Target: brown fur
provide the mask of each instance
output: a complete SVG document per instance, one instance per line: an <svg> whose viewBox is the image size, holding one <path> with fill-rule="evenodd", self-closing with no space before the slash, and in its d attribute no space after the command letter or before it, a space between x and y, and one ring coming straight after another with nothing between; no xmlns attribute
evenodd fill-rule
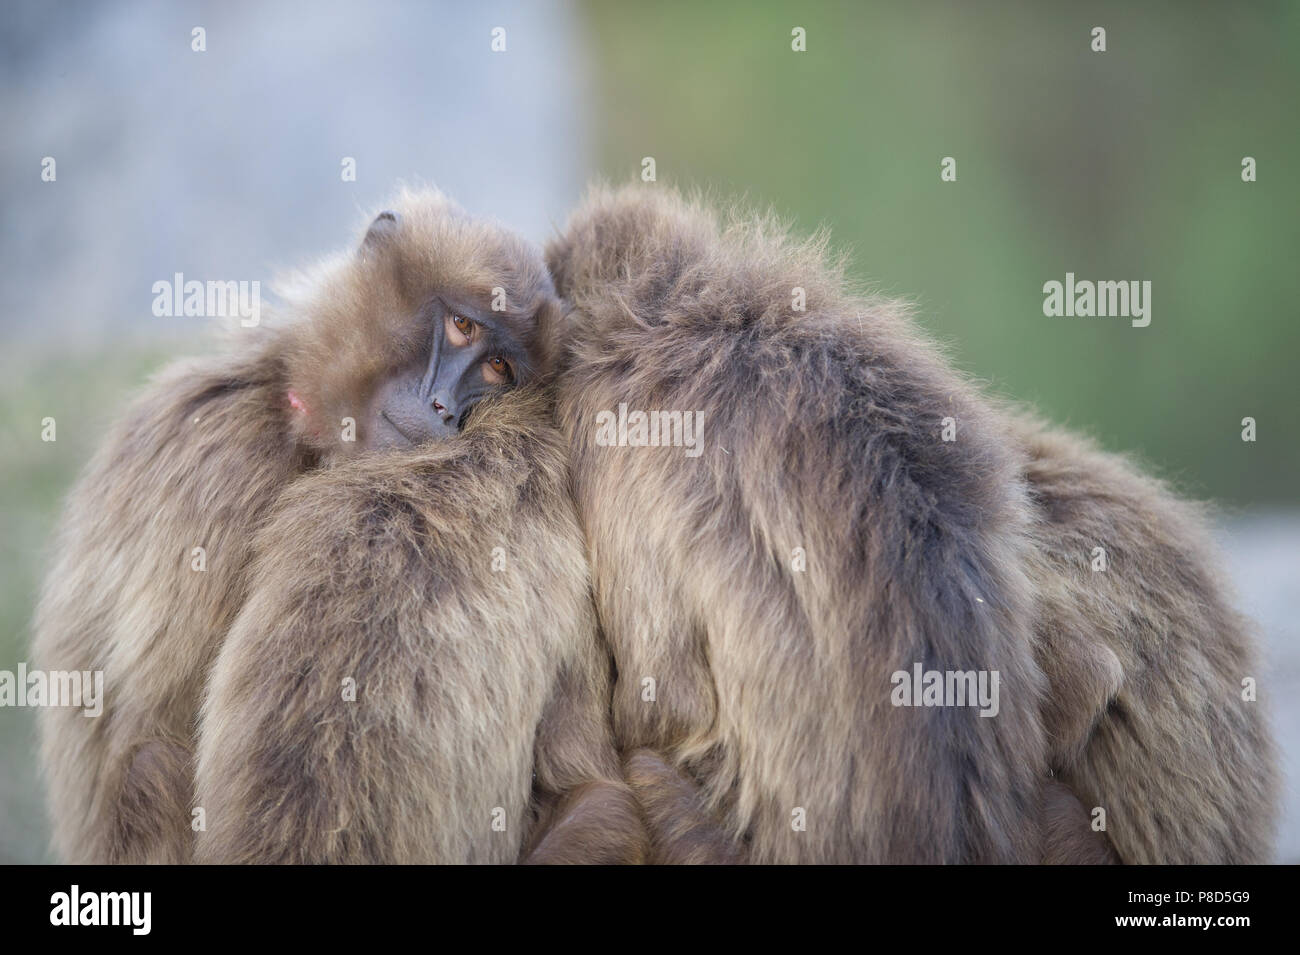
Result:
<svg viewBox="0 0 1300 955"><path fill-rule="evenodd" d="M543 809L533 825L534 834L521 860L528 865L586 864L639 864L647 860L649 850L647 837L638 802L624 783L608 781L584 783L561 796L546 797Z"/></svg>
<svg viewBox="0 0 1300 955"><path fill-rule="evenodd" d="M576 496L589 542L598 611L616 657L615 726L621 746L655 748L702 783L704 799L758 862L1010 862L1036 859L1037 780L1047 774L1046 745L1038 715L1046 683L1032 656L1032 593L1025 572L1029 510L1014 454L993 413L887 305L848 298L817 244L795 246L767 221L720 230L709 213L662 191L638 189L592 197L547 252L557 288L572 304L569 366L561 380L560 420L570 439ZM927 668L1001 671L1001 713L990 720L971 708L896 708L890 704L891 674L919 662ZM640 409L704 410L704 454L688 459L680 448L597 447L595 414L623 402ZM959 419L962 439L949 445L938 438L945 414ZM806 289L808 313L791 313L791 289ZM657 703L642 702L641 680L657 680ZM807 551L807 573L791 569L794 547ZM806 810L807 831L791 828L796 809Z"/></svg>
<svg viewBox="0 0 1300 955"><path fill-rule="evenodd" d="M463 446L355 458L357 445L341 441L341 417L356 418L377 378L428 345L420 308L438 289L487 304L494 286L506 288L510 318L544 363L555 300L540 256L508 232L469 218L440 195L424 192L399 198L400 229L299 276L284 290L285 308L259 328L244 330L232 354L178 364L165 372L109 436L68 501L36 619L34 658L43 669L104 669L105 713L93 720L72 709L44 709L40 718L56 851L69 862L175 861L191 855L192 747L207 674L221 654L207 717L214 740L264 757L278 739L308 740L334 763L291 759L230 767L231 780L214 779L221 754L206 740L199 758L211 796L207 858L369 857L512 858L523 840L520 780L532 769L535 735L539 788L616 775L599 675L606 663L578 597L586 587L560 465L536 396L498 405L505 419L493 430L483 422ZM312 585L341 591L337 605L295 606L266 584L292 582L300 566ZM292 806L342 832L314 830L281 844L283 816L255 817L252 811ZM312 722L337 693L345 664L365 689L335 725ZM401 760L436 756L444 775L430 791L388 792L385 787L427 779ZM465 625L480 624L494 641L478 645L479 683L466 683ZM228 701L250 686L254 680L262 703L280 698L282 712L232 709ZM509 810L505 834L478 829L482 799ZM437 800L409 831L396 826L392 811L426 797ZM536 609L532 584L559 582L551 600L570 613L563 620ZM491 575L488 541L499 537L512 572ZM327 683L274 683L305 676L276 664L314 665ZM551 698L558 672L579 692L573 703ZM549 731L542 707L582 714ZM247 646L266 669L252 672L234 648ZM272 519L303 539L257 531ZM191 550L206 548L207 570L191 571ZM542 550L566 571L557 575L535 559ZM431 577L387 577L395 565ZM304 399L306 415L289 407L290 390ZM408 668L418 646L436 656ZM468 501L492 502L491 514L465 508ZM337 549L313 552L305 543L324 539ZM490 683L496 654L509 666ZM334 764L352 774L347 781L328 777ZM514 526L548 537L515 538ZM427 543L437 563L411 549ZM483 699L502 704L496 713L481 710ZM238 788L252 778L262 789Z"/></svg>
<svg viewBox="0 0 1300 955"><path fill-rule="evenodd" d="M189 783L192 776L192 756L189 741L153 739L140 744L131 754L117 805L116 828L109 836L111 845L121 847L116 861L127 864L183 864L189 860L192 788Z"/></svg>
<svg viewBox="0 0 1300 955"><path fill-rule="evenodd" d="M624 764L625 777L637 798L647 821L647 827L651 835L650 857L656 864L738 864L747 860L744 846L728 834L721 821L710 812L697 783L654 751L642 749L630 754Z"/></svg>
<svg viewBox="0 0 1300 955"><path fill-rule="evenodd" d="M1124 862L1173 864L1266 862L1270 858L1277 811L1277 762L1262 703L1242 701L1242 678L1261 676L1256 646L1247 621L1234 611L1222 564L1210 541L1201 507L1176 498L1164 485L1082 439L1020 417L1011 426L1027 455L1026 474L1034 506L1032 578L1039 598L1038 657L1052 687L1044 713L1053 771L1087 806L1105 809L1108 837ZM1106 550L1106 571L1091 570L1094 547Z"/></svg>
<svg viewBox="0 0 1300 955"><path fill-rule="evenodd" d="M54 563L46 579L35 622L34 663L43 668L104 670L104 714L91 720L72 708L45 708L39 714L54 845L59 856L68 862L172 861L176 854L167 834L178 831L169 809L192 804L190 773L175 774L176 760L146 759L136 766L143 779L126 780L138 748L156 740L189 747L205 673L244 598L252 529L302 465L290 437L275 371L252 361L186 362L167 370L110 436L71 495L56 539ZM207 571L191 571L191 550L198 545L207 550ZM157 805L154 811L131 810L132 822L118 819L123 808L137 806L142 797ZM188 809L181 831L189 833Z"/></svg>
<svg viewBox="0 0 1300 955"><path fill-rule="evenodd" d="M1047 780L1042 785L1040 811L1042 837L1041 864L1059 865L1066 864L1115 864L1120 861L1105 833L1092 830L1090 815L1074 793L1065 785L1055 780Z"/></svg>
<svg viewBox="0 0 1300 955"><path fill-rule="evenodd" d="M1125 862L1265 860L1274 812L1275 772L1266 728L1255 705L1240 702L1239 681L1252 671L1250 637L1230 606L1197 513L1156 484L1070 438L1036 430L990 402L952 371L895 304L850 294L820 239L798 244L774 221L745 214L725 219L659 186L593 194L546 253L558 290L572 305L559 407L592 565L598 613L616 658L615 727L619 744L659 751L676 774L629 764L661 860L705 858L710 816L758 862L967 862L1104 861L1111 854L1091 833L1086 807L1106 806L1110 838ZM970 707L891 707L889 675L918 663L937 670L999 670L1002 712L986 719ZM680 448L598 447L596 414L631 408L705 412L703 456L686 458ZM1089 573L1091 547L1101 545L1112 554L1109 575ZM682 780L697 781L700 818L690 821ZM942 418L957 422L957 441L941 441ZM807 312L791 311L794 288L806 290ZM646 676L657 681L657 702L641 699ZM790 827L796 807L807 811L807 832ZM796 546L807 551L806 573L791 564ZM1065 800L1049 769L1084 802Z"/></svg>
<svg viewBox="0 0 1300 955"><path fill-rule="evenodd" d="M639 853L637 842L616 835L640 829L635 802L618 780L607 720L608 660L596 637L580 535L569 503L564 449L540 398L519 391L486 407L459 439L399 455L382 455L306 475L287 490L257 542L249 597L213 668L199 736L197 798L207 812L207 830L197 837L200 862L511 862L517 857L527 824L534 767L540 790L555 794L597 779L607 797L600 806L584 801L593 853ZM505 570L492 572L492 548L505 548ZM343 700L343 680L356 680L356 702ZM493 810L503 809L504 831L493 831Z"/></svg>

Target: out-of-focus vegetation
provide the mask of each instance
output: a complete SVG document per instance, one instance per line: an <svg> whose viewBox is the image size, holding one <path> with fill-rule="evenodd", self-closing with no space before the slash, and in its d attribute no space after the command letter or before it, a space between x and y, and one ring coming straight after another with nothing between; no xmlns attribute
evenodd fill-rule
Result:
<svg viewBox="0 0 1300 955"><path fill-rule="evenodd" d="M1296 372L1300 291L1300 126L1294 114L1300 84L1300 5L1279 3L1199 4L746 3L585 4L595 76L600 172L615 182L637 177L643 156L655 157L659 182L693 186L771 206L805 232L827 224L838 247L850 249L857 279L917 303L920 321L949 346L959 364L1003 394L1033 402L1053 420L1092 432L1110 448L1134 451L1189 492L1243 506L1300 500ZM1045 318L1042 285L1070 273L1091 280L1147 279L1153 283L1151 326L1133 329L1124 318ZM1240 421L1249 415L1258 421L1258 442L1242 443ZM1258 160L1258 182L1241 181L1242 157ZM1107 29L1107 52L1090 51L1092 27ZM940 161L956 158L958 181L940 182ZM806 29L807 52L791 52L791 30Z"/></svg>

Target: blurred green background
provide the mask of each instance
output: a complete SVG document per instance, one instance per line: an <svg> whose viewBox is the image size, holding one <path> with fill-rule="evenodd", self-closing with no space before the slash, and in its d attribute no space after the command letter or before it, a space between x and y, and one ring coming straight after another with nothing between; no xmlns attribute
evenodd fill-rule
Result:
<svg viewBox="0 0 1300 955"><path fill-rule="evenodd" d="M955 362L1000 394L1031 402L1053 420L1093 433L1109 448L1132 452L1185 490L1276 529L1300 500L1296 372L1299 287L1300 3L953 3L619 3L372 5L235 4L218 10L191 3L6 7L0 97L13 124L0 156L7 196L0 208L0 324L7 345L0 359L0 537L0 669L27 658L28 624L60 499L122 404L169 355L198 349L197 331L151 318L149 282L183 268L198 278L251 278L346 242L361 210L376 206L400 176L433 179L475 211L493 212L542 242L592 178L630 181L652 155L660 181L771 207L805 232L827 225L858 281L916 303L918 320L946 345ZM0 862L48 859L29 711L0 711ZM1042 285L1073 271L1079 279L1152 281L1152 325L1133 329L1125 318L1045 318ZM1296 618L1279 582L1249 609L1266 618L1272 643L1295 648ZM1300 567L1294 529L1276 553L1251 544L1251 580ZM402 43L455 61L447 75L425 75ZM208 24L211 50L198 59L187 50L191 24ZM360 155L361 181L339 186L338 155ZM510 52L494 59L485 38L496 23L510 30ZM61 156L58 188L38 182L41 155ZM1275 658L1279 685L1300 686L1295 655ZM45 415L60 421L57 444L37 439ZM1241 182L1242 156L1258 160L1258 182ZM1242 417L1258 420L1257 443L1240 441ZM1090 51L1091 27L1107 29L1107 52ZM957 159L957 182L940 182L942 157ZM806 29L807 52L791 51L792 27ZM1290 854L1299 855L1293 782Z"/></svg>
<svg viewBox="0 0 1300 955"><path fill-rule="evenodd" d="M708 186L722 196L744 194L790 218L804 231L828 224L838 247L851 249L855 277L917 303L920 321L946 342L959 364L1002 393L1033 402L1053 419L1090 431L1112 448L1136 451L1192 492L1244 506L1300 500L1296 372L1300 311L1300 121L1300 3L1210 3L590 4L584 6L595 62L600 171L617 180L636 176L643 156L655 156L659 181ZM1152 323L1140 330L1117 318L1049 318L1042 315L1043 282L1079 278L1152 281ZM1259 423L1256 444L1242 443L1240 420L1250 415ZM1241 159L1249 154L1258 161L1258 182L1241 181ZM1090 51L1091 27L1107 28L1107 52ZM940 182L940 160L957 159L957 182ZM807 52L791 52L792 27L807 29Z"/></svg>

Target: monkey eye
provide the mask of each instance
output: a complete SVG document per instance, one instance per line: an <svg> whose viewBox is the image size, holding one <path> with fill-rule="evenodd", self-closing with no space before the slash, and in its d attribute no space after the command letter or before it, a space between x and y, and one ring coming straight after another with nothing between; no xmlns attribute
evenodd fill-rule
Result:
<svg viewBox="0 0 1300 955"><path fill-rule="evenodd" d="M446 321L447 334L453 344L458 345L465 345L472 339L475 328L475 322L459 315L451 314Z"/></svg>
<svg viewBox="0 0 1300 955"><path fill-rule="evenodd" d="M484 380L491 384L500 384L514 382L514 372L511 364L504 356L497 355L484 362L483 367Z"/></svg>

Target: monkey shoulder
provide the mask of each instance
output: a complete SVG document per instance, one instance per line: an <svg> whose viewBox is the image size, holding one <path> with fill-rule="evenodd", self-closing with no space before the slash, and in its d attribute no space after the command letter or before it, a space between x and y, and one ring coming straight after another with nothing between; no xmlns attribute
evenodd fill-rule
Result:
<svg viewBox="0 0 1300 955"><path fill-rule="evenodd" d="M118 480L135 482L146 476L176 487L184 485L188 476L212 475L229 477L232 489L259 472L271 472L282 478L298 466L297 456L288 439L287 420L272 367L264 360L207 357L174 361L157 374L112 427L89 469Z"/></svg>
<svg viewBox="0 0 1300 955"><path fill-rule="evenodd" d="M101 580L105 564L119 563L140 577L175 575L177 586L159 592L151 607L159 608L186 601L193 606L195 593L203 593L203 606L235 588L244 568L253 529L284 483L291 478L297 465L264 432L273 420L262 408L270 389L238 373L240 369L211 359L179 361L165 368L114 423L72 489L59 523L53 572L48 576L47 593L58 594L71 613L92 618L91 603L105 606L99 613L116 613L116 588L103 585L70 589L59 585L59 580Z"/></svg>
<svg viewBox="0 0 1300 955"><path fill-rule="evenodd" d="M1210 511L1203 504L1183 498L1164 481L1145 473L1123 456L1102 450L1088 439L1023 416L1011 425L1025 456L1025 480L1035 519L1031 531L1036 560L1045 567L1042 576L1054 575L1058 586L1046 596L1087 602L1095 625L1099 614L1105 614L1110 621L1095 632L1112 636L1125 632L1170 633L1205 630L1205 621L1214 619L1224 647L1243 644L1242 626L1230 609L1230 592L1210 529ZM1150 649L1124 660L1126 671L1146 666ZM1118 642L1117 650L1142 649Z"/></svg>

